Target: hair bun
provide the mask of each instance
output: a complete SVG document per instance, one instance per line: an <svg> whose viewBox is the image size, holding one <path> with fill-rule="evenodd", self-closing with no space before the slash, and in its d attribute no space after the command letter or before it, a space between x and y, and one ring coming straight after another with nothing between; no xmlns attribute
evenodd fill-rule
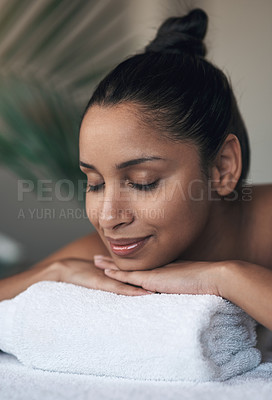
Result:
<svg viewBox="0 0 272 400"><path fill-rule="evenodd" d="M202 9L194 9L189 13L182 17L169 17L160 27L155 38L149 45L145 47L145 52L157 52L177 54L186 53L202 57L206 56L206 47L203 41L207 30L208 22L207 14Z"/></svg>

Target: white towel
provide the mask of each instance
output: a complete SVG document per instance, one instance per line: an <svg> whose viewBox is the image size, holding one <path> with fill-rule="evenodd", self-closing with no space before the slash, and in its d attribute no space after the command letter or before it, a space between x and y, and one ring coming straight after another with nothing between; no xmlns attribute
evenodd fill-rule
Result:
<svg viewBox="0 0 272 400"><path fill-rule="evenodd" d="M270 400L272 391L272 363L262 363L252 370L222 382L199 382L201 383L178 381L133 380L122 378L105 377L90 375L53 372L30 368L22 364L12 355L0 352L0 400L7 400L103 400L202 400Z"/></svg>
<svg viewBox="0 0 272 400"><path fill-rule="evenodd" d="M222 381L255 368L261 362L261 353L256 347L256 322L241 309L223 298L212 295L195 295L157 294L141 296L127 296L59 282L43 281L33 285L13 299L0 302L0 350L15 355L24 365L44 370L134 379L177 381Z"/></svg>

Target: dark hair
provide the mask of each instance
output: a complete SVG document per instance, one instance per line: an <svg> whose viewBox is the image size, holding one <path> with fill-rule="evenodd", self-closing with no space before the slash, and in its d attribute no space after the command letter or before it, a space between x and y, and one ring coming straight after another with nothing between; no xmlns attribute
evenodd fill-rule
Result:
<svg viewBox="0 0 272 400"><path fill-rule="evenodd" d="M203 42L206 33L208 22L207 14L202 9L194 9L186 16L168 18L160 27L154 40L150 42L143 53L132 56L126 59L118 65L99 83L86 107L83 117L91 105L111 106L123 103L131 103L137 105L140 109L139 118L145 123L151 124L164 136L173 141L187 141L198 145L202 168L206 175L209 167L214 160L221 146L229 133L235 134L239 140L242 154L242 173L235 189L241 188L242 182L247 177L250 160L250 150L247 132L241 116L230 84L224 73L211 63L204 59L207 50Z"/></svg>

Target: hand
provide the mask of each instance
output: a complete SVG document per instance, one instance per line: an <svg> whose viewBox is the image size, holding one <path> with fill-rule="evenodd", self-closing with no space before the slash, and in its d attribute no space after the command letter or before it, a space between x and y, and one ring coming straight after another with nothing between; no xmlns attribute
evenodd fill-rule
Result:
<svg viewBox="0 0 272 400"><path fill-rule="evenodd" d="M102 270L96 267L92 261L74 258L68 258L60 260L53 263L54 268L58 271L58 281L69 283L93 289L112 292L118 294L134 296L149 294L146 290L116 280L110 277L106 276Z"/></svg>
<svg viewBox="0 0 272 400"><path fill-rule="evenodd" d="M220 296L219 285L220 280L222 263L217 262L187 261L176 261L167 265L150 270L142 271L124 271L119 269L110 257L99 256L100 258L94 257L95 265L99 268L103 269L106 275L120 282L133 284L141 287L149 291L161 293L182 294L211 294Z"/></svg>

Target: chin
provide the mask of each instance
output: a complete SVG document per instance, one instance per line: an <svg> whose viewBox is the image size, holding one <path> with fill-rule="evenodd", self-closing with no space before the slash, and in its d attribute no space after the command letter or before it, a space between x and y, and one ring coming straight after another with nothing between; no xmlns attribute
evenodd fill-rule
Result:
<svg viewBox="0 0 272 400"><path fill-rule="evenodd" d="M144 260L126 259L124 258L122 259L119 258L115 260L114 261L116 265L120 270L127 271L137 271L151 270L162 266L161 264L154 262L149 262Z"/></svg>

